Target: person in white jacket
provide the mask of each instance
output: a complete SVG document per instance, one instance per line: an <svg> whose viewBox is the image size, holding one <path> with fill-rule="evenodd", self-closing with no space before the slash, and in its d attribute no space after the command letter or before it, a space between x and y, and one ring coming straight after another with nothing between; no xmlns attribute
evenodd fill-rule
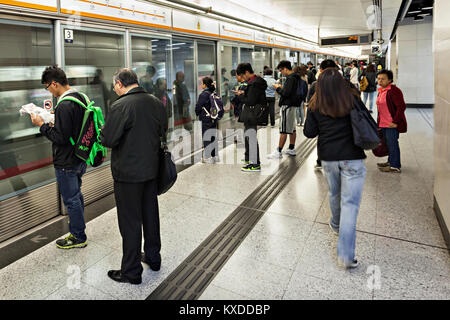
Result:
<svg viewBox="0 0 450 320"><path fill-rule="evenodd" d="M359 87L359 82L358 78L359 74L357 66L357 62L356 60L352 62L352 65L350 73L350 81L359 91L360 85Z"/></svg>

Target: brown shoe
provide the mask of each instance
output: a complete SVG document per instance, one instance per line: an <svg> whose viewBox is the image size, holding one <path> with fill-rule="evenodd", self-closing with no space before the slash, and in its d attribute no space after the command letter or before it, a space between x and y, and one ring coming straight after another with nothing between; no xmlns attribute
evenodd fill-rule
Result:
<svg viewBox="0 0 450 320"><path fill-rule="evenodd" d="M401 169L388 166L389 167L380 167L379 170L383 172L400 173L401 173Z"/></svg>
<svg viewBox="0 0 450 320"><path fill-rule="evenodd" d="M389 167L389 162L384 162L386 163L377 163L377 165L379 168L384 167Z"/></svg>

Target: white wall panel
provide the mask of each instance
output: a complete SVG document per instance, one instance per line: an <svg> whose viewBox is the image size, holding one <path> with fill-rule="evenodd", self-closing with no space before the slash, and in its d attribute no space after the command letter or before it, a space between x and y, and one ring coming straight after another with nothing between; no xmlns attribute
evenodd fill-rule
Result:
<svg viewBox="0 0 450 320"><path fill-rule="evenodd" d="M138 1L128 0L129 1L109 0L86 1L84 0L61 0L61 12L63 13L90 17L112 21L129 23L148 26L155 26L160 28L171 29L172 24L171 13L171 9L158 6L151 4Z"/></svg>
<svg viewBox="0 0 450 320"><path fill-rule="evenodd" d="M219 22L215 20L206 17L195 15L177 10L173 10L173 29L176 31L187 31L195 33L213 36L219 36Z"/></svg>
<svg viewBox="0 0 450 320"><path fill-rule="evenodd" d="M254 37L254 31L248 28L246 28L230 24L224 23L220 23L220 36L224 38L233 39L247 40L253 42L255 38Z"/></svg>
<svg viewBox="0 0 450 320"><path fill-rule="evenodd" d="M435 110L434 161L435 174L434 195L440 210L442 214L445 226L440 226L448 229L443 231L449 233L450 223L450 199L449 195L450 185L450 90L450 79L449 72L444 67L450 59L450 20L447 13L450 12L450 1L444 0L436 0L435 2L433 22L434 26L433 35L434 49L435 71L434 75L435 79Z"/></svg>
<svg viewBox="0 0 450 320"><path fill-rule="evenodd" d="M19 1L9 0L4 1L0 0L0 4L10 5L15 6L29 8L47 11L51 11L56 12L57 10L57 0L23 0Z"/></svg>
<svg viewBox="0 0 450 320"><path fill-rule="evenodd" d="M434 90L429 88L434 88L434 82L430 79L434 78L432 48L432 23L421 23L419 24L414 24L399 26L397 33L397 42L398 76L397 84L404 93L405 102L408 104L433 104L435 100L434 97ZM430 37L427 39L422 39L426 36Z"/></svg>

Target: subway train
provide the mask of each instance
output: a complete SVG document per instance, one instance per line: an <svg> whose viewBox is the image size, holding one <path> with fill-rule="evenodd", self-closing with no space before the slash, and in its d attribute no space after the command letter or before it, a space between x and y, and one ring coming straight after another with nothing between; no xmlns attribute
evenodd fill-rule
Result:
<svg viewBox="0 0 450 320"><path fill-rule="evenodd" d="M198 95L201 91L201 79L207 75L214 79L225 106L225 115L220 124L220 129L233 128L236 124L231 104L232 92L237 85L234 71L240 62L251 62L257 74L261 74L265 65L273 68L282 60L290 60L294 65L305 64L311 60L315 66L325 59L334 59L344 64L354 58L341 56L291 40L247 26L243 26L141 2L131 11L131 4L137 1L129 1L130 8L122 7L100 11L103 0L89 7L89 1L24 1L10 6L11 1L0 1L0 40L2 44L0 57L0 244L50 220L65 214L57 189L52 160L51 143L39 133L39 129L32 125L29 117L18 114L21 106L29 103L54 108L56 102L41 83L41 75L46 66L56 64L62 66L67 74L72 87L84 92L101 107L107 119L110 105L118 98L112 89L112 78L115 71L122 67L130 67L138 73L140 85L163 101L169 120L169 137L173 147L180 141L175 132L178 128L188 133L193 132L196 119L194 109ZM112 193L113 187L108 160L101 167L89 169L83 180L83 190L86 206ZM70 8L72 4L77 4L77 8Z"/></svg>

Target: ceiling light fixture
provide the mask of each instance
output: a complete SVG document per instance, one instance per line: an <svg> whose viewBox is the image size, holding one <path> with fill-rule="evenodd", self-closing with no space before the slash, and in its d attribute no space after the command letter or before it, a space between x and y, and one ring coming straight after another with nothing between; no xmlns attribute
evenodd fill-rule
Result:
<svg viewBox="0 0 450 320"><path fill-rule="evenodd" d="M431 7L423 7L422 10L429 10L433 9L432 5Z"/></svg>
<svg viewBox="0 0 450 320"><path fill-rule="evenodd" d="M414 11L409 11L408 14L412 14L419 13L422 11L420 10L416 10Z"/></svg>

